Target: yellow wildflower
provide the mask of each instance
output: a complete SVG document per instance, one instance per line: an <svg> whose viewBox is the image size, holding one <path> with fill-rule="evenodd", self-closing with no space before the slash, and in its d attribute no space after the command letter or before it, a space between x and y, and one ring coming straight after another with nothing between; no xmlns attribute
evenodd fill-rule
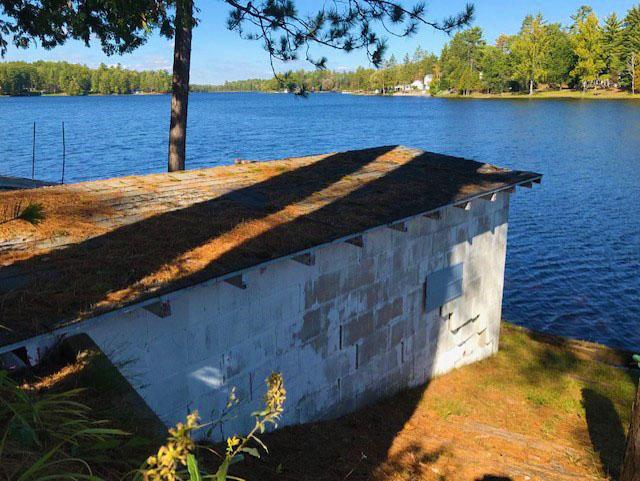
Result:
<svg viewBox="0 0 640 481"><path fill-rule="evenodd" d="M283 411L283 407L286 397L286 391L284 387L284 382L281 374L273 372L266 380L268 388L264 398L264 401L268 411L272 414L279 414Z"/></svg>
<svg viewBox="0 0 640 481"><path fill-rule="evenodd" d="M241 441L240 440L236 435L233 436L227 439L227 453L230 454L232 453L235 447L239 445Z"/></svg>
<svg viewBox="0 0 640 481"><path fill-rule="evenodd" d="M186 424L179 423L173 428L169 429L169 436L165 445L161 446L155 456L150 456L147 460L147 468L142 472L144 481L178 481L177 471L181 466L185 466L187 462L187 455L192 452L195 446L191 438L191 432L197 428L199 419L197 410L187 416Z"/></svg>

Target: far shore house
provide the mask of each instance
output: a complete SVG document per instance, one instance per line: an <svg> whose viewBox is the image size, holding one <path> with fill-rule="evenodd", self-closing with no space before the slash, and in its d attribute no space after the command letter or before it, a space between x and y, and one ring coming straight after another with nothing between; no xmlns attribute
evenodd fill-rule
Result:
<svg viewBox="0 0 640 481"><path fill-rule="evenodd" d="M421 80L417 79L419 80L414 80L410 85L411 89L414 90L424 90L424 84Z"/></svg>
<svg viewBox="0 0 640 481"><path fill-rule="evenodd" d="M106 354L164 423L173 425L193 409L206 414L223 407L233 385L241 401L237 417L213 435L217 438L241 430L251 423L250 414L261 402L264 380L272 370L283 372L288 395L282 424L291 425L339 415L453 369L492 355L498 349L510 196L517 186L530 187L541 180L541 175L407 148L394 146L171 173L126 177L66 185L0 192L0 203L6 212L28 202L41 204L47 216L37 227L19 219L0 223L0 354L5 366L40 362L61 338L85 333Z"/></svg>
<svg viewBox="0 0 640 481"><path fill-rule="evenodd" d="M424 90L430 90L430 84L432 83L433 79L433 74L426 74L423 81L424 86Z"/></svg>
<svg viewBox="0 0 640 481"><path fill-rule="evenodd" d="M393 89L396 92L425 91L430 91L430 85L433 79L433 74L428 74L422 79L415 79L412 83L408 84L399 84L394 86ZM375 93L379 93L377 89Z"/></svg>

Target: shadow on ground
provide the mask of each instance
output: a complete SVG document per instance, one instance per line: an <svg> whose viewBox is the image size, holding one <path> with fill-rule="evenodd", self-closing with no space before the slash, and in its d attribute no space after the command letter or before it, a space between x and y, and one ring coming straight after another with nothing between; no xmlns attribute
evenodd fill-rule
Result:
<svg viewBox="0 0 640 481"><path fill-rule="evenodd" d="M614 479L618 479L620 472L623 454L625 449L626 437L624 427L613 403L608 397L592 389L584 388L582 392L582 402L585 412L589 435L593 448L600 460L604 472L610 474Z"/></svg>
<svg viewBox="0 0 640 481"><path fill-rule="evenodd" d="M618 474L625 443L626 412L630 409L635 391L636 373L597 362L578 359L569 346L558 342L546 344L518 328L507 326L503 329L501 351L495 357L455 371L418 388L406 391L337 420L287 428L266 437L271 453L262 460L239 465L237 474L243 477L252 476L265 481L357 480L364 481L512 481L528 474L533 479L564 479L568 476L599 479L608 474L614 479ZM459 409L439 409L440 402L450 407L459 402ZM545 425L541 420L553 419L555 423Z"/></svg>
<svg viewBox="0 0 640 481"><path fill-rule="evenodd" d="M487 474L480 478L478 478L474 481L514 481L511 477L496 475Z"/></svg>
<svg viewBox="0 0 640 481"><path fill-rule="evenodd" d="M272 454L262 461L253 461L235 466L233 474L248 479L294 481L333 481L338 480L361 481L383 478L380 466L385 465L385 475L394 472L403 479L420 472L421 464L431 464L441 456L443 449L427 452L412 444L390 460L388 454L389 448L400 432L404 429L406 421L412 417L424 391L428 389L428 385L405 391L393 397L394 402L382 401L359 411L331 421L284 428L278 432L268 436L267 443Z"/></svg>

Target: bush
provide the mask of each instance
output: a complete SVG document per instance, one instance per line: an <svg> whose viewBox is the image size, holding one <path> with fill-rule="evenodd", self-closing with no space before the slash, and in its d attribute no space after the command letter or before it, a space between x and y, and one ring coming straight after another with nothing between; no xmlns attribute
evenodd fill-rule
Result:
<svg viewBox="0 0 640 481"><path fill-rule="evenodd" d="M9 376L6 371L0 371L0 458L0 477L8 481L69 480L101 480L92 469L92 465L101 463L107 451L113 448L126 433L122 431L105 427L106 421L91 420L91 409L77 400L81 389L71 390L61 393L39 395L20 388Z"/></svg>

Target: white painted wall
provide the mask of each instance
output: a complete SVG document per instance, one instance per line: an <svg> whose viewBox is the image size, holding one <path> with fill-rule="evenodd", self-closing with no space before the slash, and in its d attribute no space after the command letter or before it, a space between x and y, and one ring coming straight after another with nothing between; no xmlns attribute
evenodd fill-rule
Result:
<svg viewBox="0 0 640 481"><path fill-rule="evenodd" d="M210 281L161 297L171 305L171 315L162 319L139 306L116 311L23 343L34 357L59 335L86 332L119 367L138 392L168 426L182 420L188 411L198 409L204 420L224 407L230 388L234 385L241 400L236 419L223 425L214 435L217 439L253 425L249 414L261 405L265 379L271 371L282 371L288 393L283 425L301 423L341 415L408 386L419 385L434 376L495 353L498 347L506 247L509 194L498 193L495 201L474 200L469 212L455 207L443 208L440 221L418 216L407 221L407 233L383 227L364 234L364 248L345 243L331 244L315 251L316 265L308 266L287 259L254 269L244 276L248 288L243 290L224 282ZM463 296L427 313L425 306L425 281L430 273L463 262Z"/></svg>

